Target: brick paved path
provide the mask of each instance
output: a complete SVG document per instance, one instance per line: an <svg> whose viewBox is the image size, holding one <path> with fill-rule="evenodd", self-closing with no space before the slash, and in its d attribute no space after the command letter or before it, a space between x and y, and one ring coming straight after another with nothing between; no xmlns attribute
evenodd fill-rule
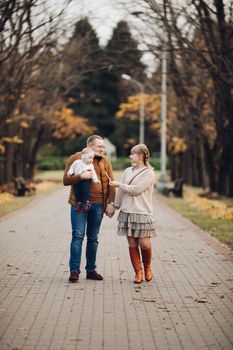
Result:
<svg viewBox="0 0 233 350"><path fill-rule="evenodd" d="M133 273L129 259L126 240L116 235L116 218L112 219L105 218L102 225L98 258L98 271L104 275L104 281L86 281L83 261L81 278L78 284L67 284L70 235L69 207L66 203L68 189L67 187L34 202L30 206L0 220L1 278L0 307L1 333L0 350L58 349L99 350L130 349L134 350L173 349L233 349L233 294L233 264L229 256L223 255L218 245L213 250L211 242L198 238L201 231L174 212L155 201L158 230L158 237L153 240L154 255L153 262L154 280L149 283L143 282L140 286L133 284Z"/></svg>

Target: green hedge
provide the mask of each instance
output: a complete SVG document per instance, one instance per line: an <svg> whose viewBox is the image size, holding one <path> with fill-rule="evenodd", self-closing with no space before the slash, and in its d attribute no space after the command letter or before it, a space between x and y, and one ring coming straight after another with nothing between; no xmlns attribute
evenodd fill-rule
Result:
<svg viewBox="0 0 233 350"><path fill-rule="evenodd" d="M68 158L69 157L55 156L45 156L41 157L38 157L37 162L37 169L40 170L64 170L65 165Z"/></svg>
<svg viewBox="0 0 233 350"><path fill-rule="evenodd" d="M69 157L55 156L42 156L37 158L37 166L38 170L64 170L65 165L68 158ZM131 163L129 159L130 158L120 157L113 161L112 162L113 170L122 170L132 165L131 164ZM155 170L160 170L160 159L158 158L150 158L150 163Z"/></svg>
<svg viewBox="0 0 233 350"><path fill-rule="evenodd" d="M130 162L129 158L122 157L119 157L115 160L111 161L111 163L114 171L115 170L121 170L126 168L130 166L131 163Z"/></svg>
<svg viewBox="0 0 233 350"><path fill-rule="evenodd" d="M151 158L150 161L151 166L156 170L160 170L161 168L161 163L160 158Z"/></svg>

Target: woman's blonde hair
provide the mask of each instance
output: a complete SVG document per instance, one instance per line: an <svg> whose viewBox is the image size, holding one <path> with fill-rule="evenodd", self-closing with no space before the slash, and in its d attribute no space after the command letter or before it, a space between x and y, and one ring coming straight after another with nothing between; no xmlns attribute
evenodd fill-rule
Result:
<svg viewBox="0 0 233 350"><path fill-rule="evenodd" d="M150 154L148 148L145 144L138 144L134 146L133 146L131 150L131 153L142 154L143 156L143 160L144 164L148 167L151 167L150 163L149 165L149 160Z"/></svg>

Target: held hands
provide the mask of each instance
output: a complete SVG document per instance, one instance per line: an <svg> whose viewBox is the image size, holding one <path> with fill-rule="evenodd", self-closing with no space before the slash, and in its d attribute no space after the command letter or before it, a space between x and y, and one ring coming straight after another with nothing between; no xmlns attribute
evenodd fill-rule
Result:
<svg viewBox="0 0 233 350"><path fill-rule="evenodd" d="M111 203L107 204L105 211L105 214L110 218L112 218L113 217L115 212L115 208L114 208L113 204L109 204Z"/></svg>
<svg viewBox="0 0 233 350"><path fill-rule="evenodd" d="M119 187L119 183L120 184L118 181L112 180L110 182L109 180L109 185L115 187Z"/></svg>

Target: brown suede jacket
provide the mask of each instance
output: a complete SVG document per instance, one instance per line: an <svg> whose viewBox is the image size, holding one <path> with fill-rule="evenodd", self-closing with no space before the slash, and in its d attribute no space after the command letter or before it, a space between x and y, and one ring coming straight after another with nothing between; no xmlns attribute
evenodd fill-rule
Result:
<svg viewBox="0 0 233 350"><path fill-rule="evenodd" d="M114 202L115 194L115 188L109 185L109 180L106 174L106 172L111 179L113 179L113 173L111 164L109 160L105 155L100 160L95 157L93 161L94 168L96 172L97 176L101 183L95 183L91 182L90 191L90 199L92 203L99 204L104 204L105 208L108 201L109 203ZM63 184L66 186L71 185L71 188L68 201L71 205L75 205L76 201L72 185L81 181L80 175L67 176L67 173L72 163L76 160L81 159L81 152L77 152L69 157L67 161L64 173L63 180Z"/></svg>

